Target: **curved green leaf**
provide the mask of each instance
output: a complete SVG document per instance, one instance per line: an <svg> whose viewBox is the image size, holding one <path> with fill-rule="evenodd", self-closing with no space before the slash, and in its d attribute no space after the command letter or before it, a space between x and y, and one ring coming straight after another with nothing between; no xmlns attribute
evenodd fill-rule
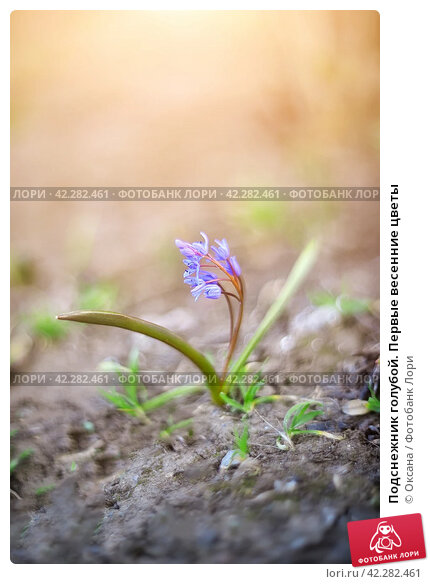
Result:
<svg viewBox="0 0 430 584"><path fill-rule="evenodd" d="M219 396L222 385L212 365L206 357L178 335L166 328L156 324L134 317L118 313L107 311L96 311L84 310L59 315L56 317L60 320L66 320L84 323L118 327L145 335L157 339L174 348L190 359L207 377L207 385L211 393L213 401L218 405L222 405L223 403Z"/></svg>

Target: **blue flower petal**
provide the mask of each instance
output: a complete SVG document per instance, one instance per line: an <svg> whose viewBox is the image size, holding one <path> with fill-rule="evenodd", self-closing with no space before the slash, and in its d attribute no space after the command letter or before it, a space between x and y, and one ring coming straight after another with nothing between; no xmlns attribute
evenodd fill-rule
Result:
<svg viewBox="0 0 430 584"><path fill-rule="evenodd" d="M241 269L239 264L236 258L236 256L231 256L229 261L233 270L237 276L240 276L241 274Z"/></svg>

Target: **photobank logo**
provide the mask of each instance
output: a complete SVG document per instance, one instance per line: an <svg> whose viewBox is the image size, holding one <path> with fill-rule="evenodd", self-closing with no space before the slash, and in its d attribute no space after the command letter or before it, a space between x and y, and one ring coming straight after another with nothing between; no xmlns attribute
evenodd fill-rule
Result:
<svg viewBox="0 0 430 584"><path fill-rule="evenodd" d="M349 522L348 529L352 564L355 568L360 566L425 558L426 555L421 514L410 514L369 520Z"/></svg>
<svg viewBox="0 0 430 584"><path fill-rule="evenodd" d="M400 538L396 532L393 526L389 524L384 520L379 523L370 543L370 550L374 551L378 554L381 554L388 550L389 551L395 548L401 547L402 543Z"/></svg>

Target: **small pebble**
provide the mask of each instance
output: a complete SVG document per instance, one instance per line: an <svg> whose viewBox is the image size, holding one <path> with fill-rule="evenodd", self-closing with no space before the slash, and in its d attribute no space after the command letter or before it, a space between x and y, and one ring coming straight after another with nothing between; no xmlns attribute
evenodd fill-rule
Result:
<svg viewBox="0 0 430 584"><path fill-rule="evenodd" d="M350 400L344 403L342 407L342 410L345 414L353 416L363 415L369 413L367 406L367 402L362 400L356 399L354 400Z"/></svg>
<svg viewBox="0 0 430 584"><path fill-rule="evenodd" d="M293 479L290 480L286 482L285 482L281 480L275 480L274 483L274 487L275 491L282 494L286 494L293 493L296 489L298 485L298 484L297 480Z"/></svg>
<svg viewBox="0 0 430 584"><path fill-rule="evenodd" d="M237 450L229 450L223 458L220 464L219 471L223 471L227 470L231 468L236 468L248 457Z"/></svg>

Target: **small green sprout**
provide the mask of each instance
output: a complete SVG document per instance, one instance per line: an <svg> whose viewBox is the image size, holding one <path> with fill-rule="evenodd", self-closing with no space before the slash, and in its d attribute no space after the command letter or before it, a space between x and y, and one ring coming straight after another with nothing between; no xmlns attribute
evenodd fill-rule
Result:
<svg viewBox="0 0 430 584"><path fill-rule="evenodd" d="M123 390L122 394L113 387L108 391L101 390L102 395L110 402L121 412L140 419L145 423L150 422L147 413L156 409L164 405L171 400L186 396L192 393L203 391L203 387L189 386L182 386L162 393L149 399L147 389L144 385L137 383L139 378L139 351L135 348L130 352L127 367L123 366L116 362L111 360L103 361L101 365L102 370L117 373L119 377Z"/></svg>
<svg viewBox="0 0 430 584"><path fill-rule="evenodd" d="M371 311L372 307L372 301L368 299L353 298L345 293L337 295L324 291L318 291L320 292L315 292L309 296L312 303L316 306L322 306L331 307L335 309L343 316L347 317Z"/></svg>
<svg viewBox="0 0 430 584"><path fill-rule="evenodd" d="M235 443L235 448L234 452L240 455L243 459L247 457L249 453L249 449L248 444L249 433L248 424L244 422L243 426L243 430L241 435L235 427L234 431Z"/></svg>
<svg viewBox="0 0 430 584"><path fill-rule="evenodd" d="M304 429L303 427L306 423L310 422L320 415L324 414L324 410L309 410L311 405L322 406L319 402L307 401L296 404L289 409L285 415L283 422L283 431L278 430L263 418L261 418L279 434L276 440L276 447L282 450L294 449L293 438L298 435L313 435L322 436L336 440L342 440L342 436L333 434L325 431L310 429Z"/></svg>
<svg viewBox="0 0 430 584"><path fill-rule="evenodd" d="M248 425L245 421L243 425L243 430L240 435L239 432L235 427L234 432L235 448L228 451L223 458L220 465L220 470L223 471L239 466L248 456L249 452L248 440L249 436Z"/></svg>
<svg viewBox="0 0 430 584"><path fill-rule="evenodd" d="M52 484L48 484L40 487L36 489L35 494L37 496L42 496L48 493L54 489L56 485Z"/></svg>
<svg viewBox="0 0 430 584"><path fill-rule="evenodd" d="M25 449L19 453L15 456L11 457L10 464L10 475L12 475L20 463L29 457L33 454L33 450L31 449ZM16 435L18 431L16 430L11 430L10 435L11 439L12 438Z"/></svg>
<svg viewBox="0 0 430 584"><path fill-rule="evenodd" d="M186 428L189 428L188 434L191 435L192 433L192 429L188 427L192 426L193 418L189 418L175 423L170 419L166 428L159 432L160 439L165 440L169 440L173 433L178 430Z"/></svg>
<svg viewBox="0 0 430 584"><path fill-rule="evenodd" d="M32 336L46 339L53 342L63 339L68 333L67 327L65 327L63 323L57 320L50 311L41 309L32 313L29 317L29 323Z"/></svg>
<svg viewBox="0 0 430 584"><path fill-rule="evenodd" d="M370 396L367 401L366 405L369 410L378 413L380 413L380 401L376 396L376 394L373 388L371 383L369 382L368 388L371 395Z"/></svg>
<svg viewBox="0 0 430 584"><path fill-rule="evenodd" d="M118 294L117 286L112 283L100 281L102 282L98 282L89 284L83 284L80 289L79 294L78 303L81 308L87 310L110 310L114 304Z"/></svg>
<svg viewBox="0 0 430 584"><path fill-rule="evenodd" d="M30 258L23 255L15 255L17 254L11 256L10 265L10 281L12 286L25 286L33 283L36 277L35 262Z"/></svg>
<svg viewBox="0 0 430 584"><path fill-rule="evenodd" d="M29 457L33 454L33 450L31 449L25 449L25 450L19 453L18 455L11 459L10 464L10 474L13 474L17 467L21 462Z"/></svg>
<svg viewBox="0 0 430 584"><path fill-rule="evenodd" d="M120 379L125 378L121 384L125 393L121 393L112 387L109 391L101 391L102 395L120 411L129 415L140 418L145 421L148 421L143 403L147 396L147 391L145 386L133 382L136 377L139 370L139 354L138 350L134 348L129 355L127 368L111 360L104 361L100 367L105 371L117 373L120 377Z"/></svg>
<svg viewBox="0 0 430 584"><path fill-rule="evenodd" d="M275 395L256 397L258 392L263 385L264 387L264 381L260 380L261 374L258 374L257 381L249 385L246 385L242 383L238 384L237 400L228 396L223 392L220 393L221 399L235 411L241 412L245 415L250 414L257 405L264 403L270 403L282 398L282 395Z"/></svg>

